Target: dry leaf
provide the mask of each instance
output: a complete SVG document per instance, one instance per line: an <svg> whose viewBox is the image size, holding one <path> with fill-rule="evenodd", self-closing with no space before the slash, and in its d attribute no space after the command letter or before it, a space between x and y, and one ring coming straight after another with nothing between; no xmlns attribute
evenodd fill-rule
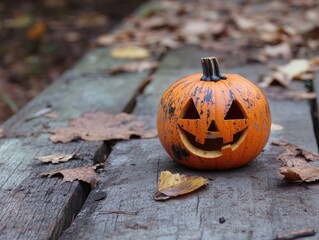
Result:
<svg viewBox="0 0 319 240"><path fill-rule="evenodd" d="M45 34L46 30L47 30L46 25L43 20L40 20L36 22L35 21L34 25L29 28L27 32L27 37L28 39L33 41L38 40Z"/></svg>
<svg viewBox="0 0 319 240"><path fill-rule="evenodd" d="M36 157L33 159L39 160L45 163L53 163L53 164L62 162L66 162L76 157L77 155L75 153L71 154L67 154L57 153L59 154L55 154L49 155Z"/></svg>
<svg viewBox="0 0 319 240"><path fill-rule="evenodd" d="M285 180L292 181L301 181L310 182L314 181L319 180L319 167L313 165L309 163L319 161L319 155L292 144L285 142L273 142L271 145L282 146L286 148L284 152L280 154L277 158L281 163L281 167L278 172L283 176Z"/></svg>
<svg viewBox="0 0 319 240"><path fill-rule="evenodd" d="M148 50L144 48L135 46L129 46L125 47L121 47L117 48L111 50L111 56L114 58L120 58L137 59L146 58L150 56L150 54Z"/></svg>
<svg viewBox="0 0 319 240"><path fill-rule="evenodd" d="M292 51L290 45L287 43L283 43L276 45L272 46L270 45L266 45L263 50L264 50L264 54L269 57L277 58L278 57L286 58L290 58L292 54Z"/></svg>
<svg viewBox="0 0 319 240"><path fill-rule="evenodd" d="M81 117L69 120L68 127L59 129L52 130L53 135L50 138L52 142L61 142L66 143L79 138L83 140L90 141L99 141L117 139L128 139L133 136L138 136L142 138L153 138L158 134L153 130L147 130L146 123L143 121L137 120L134 115L123 113L117 114L115 115L98 112L96 113L90 113L86 114Z"/></svg>
<svg viewBox="0 0 319 240"><path fill-rule="evenodd" d="M97 183L98 182L100 178L98 174L94 171L97 169L104 167L104 165L102 164L95 164L97 165L86 167L82 167L70 169L64 169L50 172L46 173L41 173L40 176L43 177L48 177L50 178L57 175L62 175L63 177L63 182L72 182L76 180L82 181L90 184L91 188L95 188Z"/></svg>
<svg viewBox="0 0 319 240"><path fill-rule="evenodd" d="M280 85L287 88L290 85L291 79L287 77L288 76L283 73L278 71L272 71L271 73L266 75L262 77L260 82L259 85L261 88L265 88L270 86L273 85Z"/></svg>
<svg viewBox="0 0 319 240"><path fill-rule="evenodd" d="M202 177L182 175L183 174L172 174L171 172L167 171L162 171L160 174L157 186L157 192L154 197L155 200L166 200L170 198L185 194L192 192L201 187L207 184L208 184L208 180Z"/></svg>
<svg viewBox="0 0 319 240"><path fill-rule="evenodd" d="M311 182L319 180L319 167L311 166L303 166L301 167L281 167L280 170L280 174L283 175L284 179L288 181L297 182L303 182L301 181L307 182Z"/></svg>
<svg viewBox="0 0 319 240"><path fill-rule="evenodd" d="M114 66L110 69L110 73L112 74L116 74L126 72L142 72L144 71L153 69L158 67L159 66L159 62L155 61L136 61L138 62L133 62Z"/></svg>
<svg viewBox="0 0 319 240"><path fill-rule="evenodd" d="M311 66L309 61L305 59L292 59L288 64L281 66L277 66L276 69L284 74L290 79L298 79L301 75L309 70Z"/></svg>

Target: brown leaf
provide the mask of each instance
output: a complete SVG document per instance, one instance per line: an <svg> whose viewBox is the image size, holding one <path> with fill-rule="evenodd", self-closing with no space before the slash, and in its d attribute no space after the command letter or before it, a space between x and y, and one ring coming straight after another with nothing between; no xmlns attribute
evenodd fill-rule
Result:
<svg viewBox="0 0 319 240"><path fill-rule="evenodd" d="M299 182L303 181L307 182L311 182L319 180L319 167L311 166L304 166L300 167L281 167L280 170L280 174L283 175L284 179L288 181Z"/></svg>
<svg viewBox="0 0 319 240"><path fill-rule="evenodd" d="M204 178L195 176L190 176L179 174L172 174L171 172L167 171L161 171L157 186L157 192L154 197L154 200L166 200L170 198L185 194L192 192L201 187L207 184L208 184L208 180Z"/></svg>
<svg viewBox="0 0 319 240"><path fill-rule="evenodd" d="M262 77L260 82L259 85L261 88L265 88L270 86L273 85L280 85L287 88L290 85L291 79L287 77L284 73L277 71L272 71L271 73L266 75Z"/></svg>
<svg viewBox="0 0 319 240"><path fill-rule="evenodd" d="M138 61L136 62L132 62L124 64L122 64L114 66L110 69L110 73L112 74L116 74L126 72L142 72L144 71L153 69L158 67L159 66L159 62L155 61Z"/></svg>
<svg viewBox="0 0 319 240"><path fill-rule="evenodd" d="M34 158L35 160L39 160L45 163L50 163L50 162L54 164L62 162L66 162L76 157L77 155L75 153L71 154L67 154L57 153L59 154L55 154L49 155L36 157Z"/></svg>
<svg viewBox="0 0 319 240"><path fill-rule="evenodd" d="M62 175L63 177L63 182L72 182L76 180L82 181L90 184L91 188L95 188L97 183L100 179L99 175L94 171L97 169L102 168L105 166L102 164L95 164L97 165L86 167L82 167L70 169L63 169L46 173L41 173L40 176L43 177L48 177L50 178L57 175Z"/></svg>
<svg viewBox="0 0 319 240"><path fill-rule="evenodd" d="M78 138L88 141L97 141L117 139L128 139L133 136L138 136L142 138L153 138L158 134L153 130L148 130L144 121L137 120L134 115L123 113L117 114L115 115L99 112L95 113L90 113L86 114L81 117L74 119L69 119L68 127L59 129L52 130L53 135L50 138L52 142L61 142L66 143Z"/></svg>
<svg viewBox="0 0 319 240"><path fill-rule="evenodd" d="M285 151L276 158L281 162L281 167L279 171L282 176L283 176L285 180L292 181L301 181L310 182L314 181L319 180L319 167L309 163L312 162L319 161L319 155L315 153L309 151L290 143L284 142L272 142L272 145L281 146L285 147Z"/></svg>
<svg viewBox="0 0 319 240"><path fill-rule="evenodd" d="M27 33L27 37L28 39L33 41L38 40L45 34L46 30L47 30L46 25L43 20L38 20L38 21L34 23L34 25L30 26L32 27L28 29Z"/></svg>
<svg viewBox="0 0 319 240"><path fill-rule="evenodd" d="M314 153L302 148L290 143L281 141L282 142L273 142L270 144L277 146L281 146L285 147L285 151L278 156L277 159L281 162L282 166L288 166L288 167L292 166L309 165L308 161L309 162L319 161L319 155L316 153Z"/></svg>
<svg viewBox="0 0 319 240"><path fill-rule="evenodd" d="M290 79L299 79L300 76L304 73L310 70L311 65L309 61L305 59L292 59L288 64L281 66L276 66L276 69L280 72L284 74Z"/></svg>

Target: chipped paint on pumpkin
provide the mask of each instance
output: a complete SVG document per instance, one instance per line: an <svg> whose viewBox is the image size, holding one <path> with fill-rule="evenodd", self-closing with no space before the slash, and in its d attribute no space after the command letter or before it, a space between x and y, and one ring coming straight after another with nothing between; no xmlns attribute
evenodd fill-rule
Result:
<svg viewBox="0 0 319 240"><path fill-rule="evenodd" d="M258 87L248 80L236 74L225 74L227 80L213 81L200 81L202 74L195 74L184 77L176 82L163 94L161 102L158 109L157 124L159 138L164 148L174 160L186 166L198 169L229 169L239 167L244 165L255 159L262 150L268 140L270 132L271 120L270 113L267 101L264 95ZM167 110L167 106L174 106L174 111ZM188 161L184 161L187 157Z"/></svg>

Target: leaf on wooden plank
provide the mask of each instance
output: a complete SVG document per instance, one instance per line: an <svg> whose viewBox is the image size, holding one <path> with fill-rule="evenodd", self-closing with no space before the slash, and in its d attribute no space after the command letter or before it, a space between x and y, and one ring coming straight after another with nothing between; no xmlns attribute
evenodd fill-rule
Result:
<svg viewBox="0 0 319 240"><path fill-rule="evenodd" d="M111 56L114 58L122 58L133 59L137 59L146 58L150 56L150 54L148 50L144 48L136 46L127 46L125 47L121 47L115 48L111 50Z"/></svg>
<svg viewBox="0 0 319 240"><path fill-rule="evenodd" d="M143 138L154 138L157 134L155 130L148 130L145 122L137 119L134 115L123 113L113 115L100 112L95 113L90 113L86 114L81 117L69 120L68 127L64 128L51 130L53 134L50 138L52 142L61 142L66 143L79 138L83 140L90 141L99 141L117 139L117 140L124 139L128 139L133 136L137 136Z"/></svg>
<svg viewBox="0 0 319 240"><path fill-rule="evenodd" d="M185 194L192 192L205 185L208 184L208 180L202 177L195 176L191 176L179 174L172 174L171 172L167 171L162 171L160 174L157 186L157 192L154 197L154 200L166 200L170 198Z"/></svg>
<svg viewBox="0 0 319 240"><path fill-rule="evenodd" d="M300 76L304 73L310 70L311 66L310 62L306 59L292 59L288 64L281 66L277 66L276 69L284 74L290 79L300 79Z"/></svg>
<svg viewBox="0 0 319 240"><path fill-rule="evenodd" d="M158 67L159 66L159 62L157 61L135 61L137 62L132 62L118 65L111 67L110 72L111 74L115 74L127 72L142 72L147 70L151 70Z"/></svg>
<svg viewBox="0 0 319 240"><path fill-rule="evenodd" d="M286 148L284 152L280 154L277 158L281 163L281 167L278 172L282 175L285 180L292 181L301 181L310 182L314 181L319 180L319 167L309 163L319 161L319 155L315 153L309 151L290 143L284 142L273 142L272 145L281 146Z"/></svg>
<svg viewBox="0 0 319 240"><path fill-rule="evenodd" d="M316 232L314 228L304 228L300 229L288 231L281 232L277 234L276 235L274 239L275 240L291 240L299 238L307 237L308 236L312 236L316 234Z"/></svg>
<svg viewBox="0 0 319 240"><path fill-rule="evenodd" d="M281 167L280 169L280 173L284 178L285 180L295 182L303 182L301 181L308 182L313 182L319 180L319 167L311 166L302 166L298 167Z"/></svg>
<svg viewBox="0 0 319 240"><path fill-rule="evenodd" d="M42 177L46 177L50 178L58 175L62 175L63 177L63 182L72 182L76 180L82 181L90 184L91 188L95 188L97 183L100 179L99 175L97 174L95 170L105 167L103 166L105 165L100 163L93 166L75 168L71 169L63 169L50 172L46 173L41 173L40 176Z"/></svg>
<svg viewBox="0 0 319 240"><path fill-rule="evenodd" d="M50 155L36 157L33 159L41 161L45 163L52 163L54 164L62 162L66 162L77 157L78 156L74 153L72 154L68 154L59 153Z"/></svg>
<svg viewBox="0 0 319 240"><path fill-rule="evenodd" d="M259 85L261 88L265 88L270 86L273 85L279 85L287 88L290 84L291 80L288 76L281 72L277 71L272 71L272 72L263 76L262 77L260 82Z"/></svg>
<svg viewBox="0 0 319 240"><path fill-rule="evenodd" d="M285 151L278 156L277 158L282 164L282 166L289 166L304 165L305 163L319 161L319 154L315 153L312 152L293 144L286 142L282 141L280 142L273 142L271 143L272 145L285 147ZM299 158L298 164L291 164L291 159L295 159L293 158Z"/></svg>

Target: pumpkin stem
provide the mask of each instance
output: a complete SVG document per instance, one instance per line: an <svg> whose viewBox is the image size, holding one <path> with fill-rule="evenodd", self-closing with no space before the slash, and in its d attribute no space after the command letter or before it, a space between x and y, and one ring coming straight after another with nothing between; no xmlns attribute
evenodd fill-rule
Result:
<svg viewBox="0 0 319 240"><path fill-rule="evenodd" d="M201 78L201 80L208 81L213 81L215 82L221 80L226 79L226 76L222 75L220 72L220 71L217 59L214 57L204 57L206 58L201 58L201 62L203 71L203 75Z"/></svg>

